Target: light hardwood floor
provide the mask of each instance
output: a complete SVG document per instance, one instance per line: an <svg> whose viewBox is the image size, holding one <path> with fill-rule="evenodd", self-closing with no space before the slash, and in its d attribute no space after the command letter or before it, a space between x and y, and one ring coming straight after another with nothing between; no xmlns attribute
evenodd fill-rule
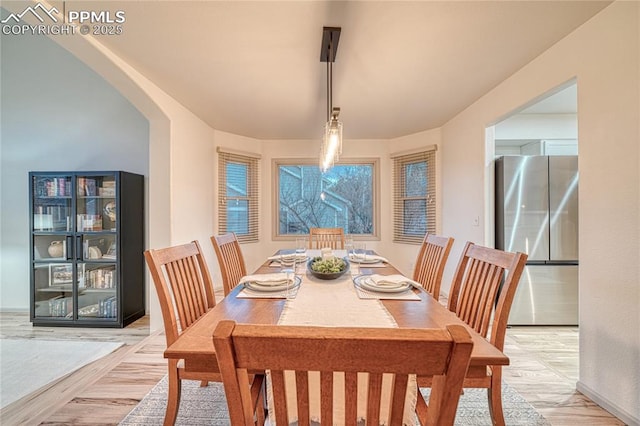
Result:
<svg viewBox="0 0 640 426"><path fill-rule="evenodd" d="M18 425L107 425L118 424L126 415L166 373L166 362L162 356L165 345L164 335L157 333L150 334L148 318L144 318L123 329L105 329L33 327L25 313L0 313L0 337L5 338L122 341L126 345L111 354L83 368L63 379L19 400L0 411L0 422L3 426ZM624 425L620 421L576 391L575 386L578 376L578 329L574 327L513 327L508 330L505 351L511 360L511 365L504 370L504 379L523 396L554 425Z"/></svg>

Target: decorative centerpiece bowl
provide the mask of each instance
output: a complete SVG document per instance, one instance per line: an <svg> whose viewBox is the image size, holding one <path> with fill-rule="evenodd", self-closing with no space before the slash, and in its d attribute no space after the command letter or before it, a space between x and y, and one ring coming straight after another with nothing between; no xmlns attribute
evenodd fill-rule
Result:
<svg viewBox="0 0 640 426"><path fill-rule="evenodd" d="M349 270L349 262L347 258L330 257L332 258L313 257L307 263L307 269L311 275L317 278L325 280L333 280L338 278Z"/></svg>

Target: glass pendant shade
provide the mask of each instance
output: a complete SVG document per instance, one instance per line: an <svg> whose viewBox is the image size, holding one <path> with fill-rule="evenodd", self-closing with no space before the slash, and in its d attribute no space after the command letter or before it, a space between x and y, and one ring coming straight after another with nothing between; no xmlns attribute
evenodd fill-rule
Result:
<svg viewBox="0 0 640 426"><path fill-rule="evenodd" d="M343 125L337 118L337 116L333 116L330 121L325 124L325 129L321 148L320 163L320 167L323 172L325 172L331 168L339 159L342 152L342 131Z"/></svg>

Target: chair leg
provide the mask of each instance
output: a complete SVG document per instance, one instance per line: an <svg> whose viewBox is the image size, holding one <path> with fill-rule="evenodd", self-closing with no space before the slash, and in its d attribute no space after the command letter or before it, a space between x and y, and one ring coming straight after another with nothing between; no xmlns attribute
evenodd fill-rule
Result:
<svg viewBox="0 0 640 426"><path fill-rule="evenodd" d="M202 382L201 380L200 387L207 387L208 385L208 381L203 380Z"/></svg>
<svg viewBox="0 0 640 426"><path fill-rule="evenodd" d="M175 424L179 407L181 394L181 381L178 374L177 360L169 359L168 384L168 394L166 411L165 413L164 426L172 426Z"/></svg>
<svg viewBox="0 0 640 426"><path fill-rule="evenodd" d="M488 392L489 408L492 421L494 426L505 426L505 422L503 413L501 384L501 367L492 367L491 385L487 390Z"/></svg>

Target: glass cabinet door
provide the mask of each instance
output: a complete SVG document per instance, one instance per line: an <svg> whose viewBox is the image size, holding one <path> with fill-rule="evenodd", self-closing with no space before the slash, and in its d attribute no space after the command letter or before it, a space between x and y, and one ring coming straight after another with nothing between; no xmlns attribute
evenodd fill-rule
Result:
<svg viewBox="0 0 640 426"><path fill-rule="evenodd" d="M82 241L77 253L78 296L78 320L85 319L111 321L117 321L117 247L116 228L117 214L116 179L115 175L81 175L76 177L77 206L76 230L78 238Z"/></svg>
<svg viewBox="0 0 640 426"><path fill-rule="evenodd" d="M117 256L116 233L101 232L103 233L86 233L82 235L82 261L78 263L78 275L79 279L78 286L78 319L92 319L117 320L117 314Z"/></svg>
<svg viewBox="0 0 640 426"><path fill-rule="evenodd" d="M52 317L63 320L73 320L74 307L73 296L73 263L35 263L33 272L34 276L35 292L35 317Z"/></svg>
<svg viewBox="0 0 640 426"><path fill-rule="evenodd" d="M70 235L73 229L73 200L72 179L71 175L46 174L34 175L31 180L32 206L32 215L31 219L33 252L32 267L34 290L34 317L47 317L59 320L74 320L74 307L72 246L73 241Z"/></svg>
<svg viewBox="0 0 640 426"><path fill-rule="evenodd" d="M78 286L78 319L100 319L116 321L117 317L117 279L116 266L114 263L92 262L78 263L78 275L79 279Z"/></svg>
<svg viewBox="0 0 640 426"><path fill-rule="evenodd" d="M77 177L76 185L77 191L77 232L116 231L117 210L116 197L116 184L115 175L106 175L104 176L81 176Z"/></svg>
<svg viewBox="0 0 640 426"><path fill-rule="evenodd" d="M33 187L33 220L32 224L34 232L42 231L45 232L67 232L72 230L72 181L70 176L50 176L34 176L32 183Z"/></svg>

